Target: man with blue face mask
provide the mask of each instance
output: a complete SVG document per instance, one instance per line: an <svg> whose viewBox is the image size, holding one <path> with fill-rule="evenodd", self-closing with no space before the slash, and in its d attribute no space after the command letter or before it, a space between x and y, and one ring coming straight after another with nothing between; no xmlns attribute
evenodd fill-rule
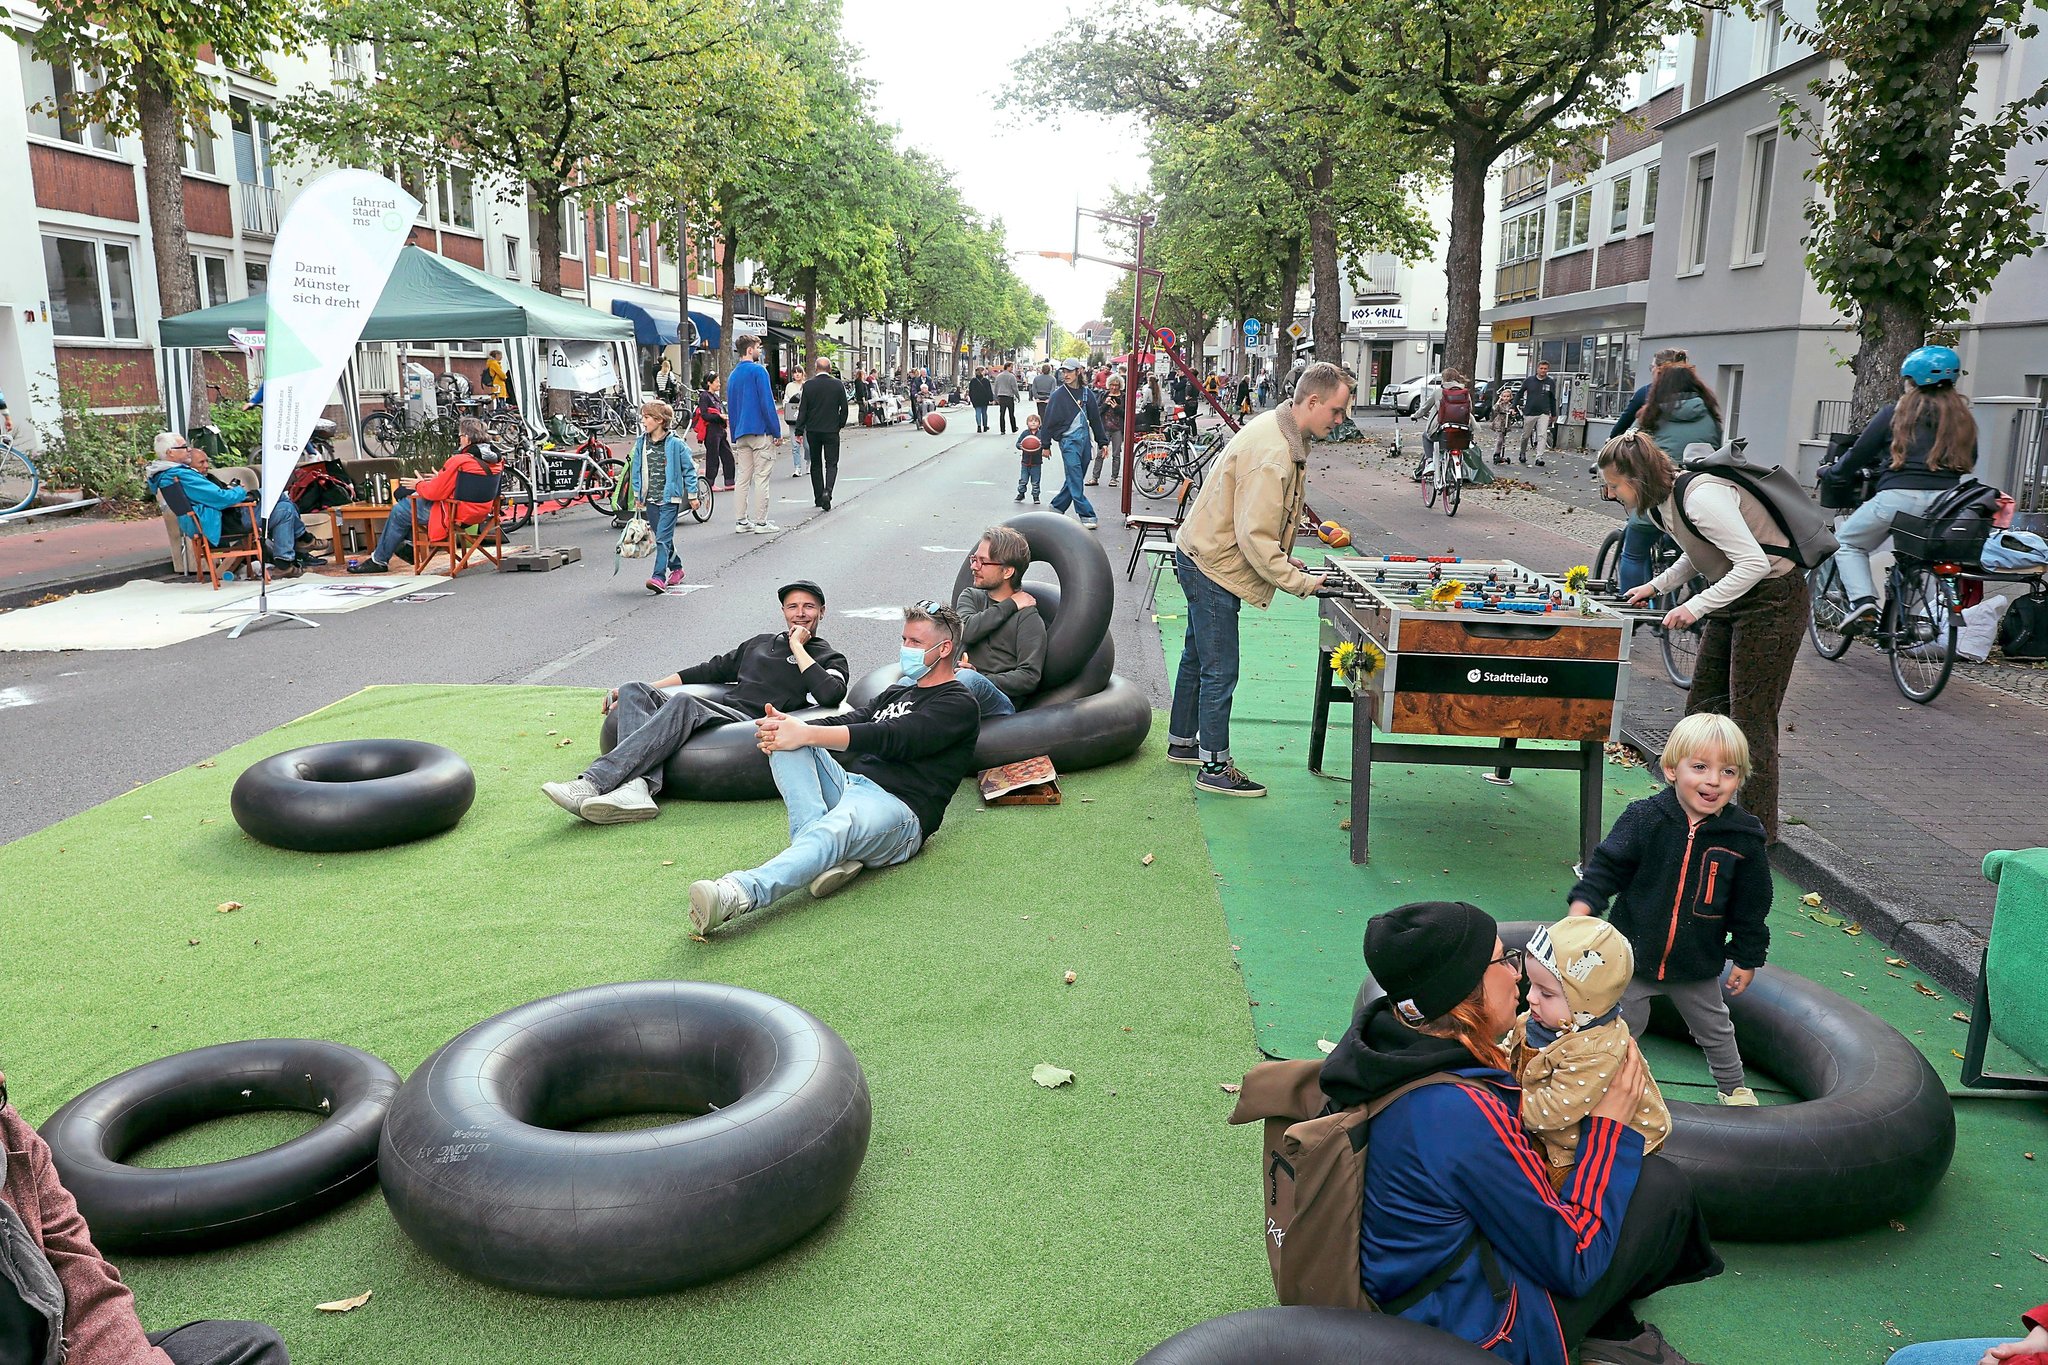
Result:
<svg viewBox="0 0 2048 1365"><path fill-rule="evenodd" d="M790 848L756 868L693 883L689 893L689 918L698 936L806 885L815 899L835 894L868 867L888 867L910 860L937 830L960 779L972 773L981 717L975 698L955 678L962 637L961 616L934 601L905 608L899 659L903 677L867 705L806 723L770 707L755 725L759 747L766 753L789 818Z"/></svg>

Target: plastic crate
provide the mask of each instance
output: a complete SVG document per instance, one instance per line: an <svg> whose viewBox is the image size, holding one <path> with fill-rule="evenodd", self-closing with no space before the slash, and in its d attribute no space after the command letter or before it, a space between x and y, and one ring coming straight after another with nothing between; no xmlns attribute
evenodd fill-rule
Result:
<svg viewBox="0 0 2048 1365"><path fill-rule="evenodd" d="M1989 517L1971 512L1960 515L1935 519L1902 513L1894 519L1891 529L1894 551L1900 557L1931 563L1975 564L1993 527Z"/></svg>

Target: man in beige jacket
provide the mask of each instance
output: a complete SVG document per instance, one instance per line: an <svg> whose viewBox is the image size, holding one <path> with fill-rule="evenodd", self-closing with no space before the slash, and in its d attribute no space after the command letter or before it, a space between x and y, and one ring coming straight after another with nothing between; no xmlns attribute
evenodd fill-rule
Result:
<svg viewBox="0 0 2048 1365"><path fill-rule="evenodd" d="M1305 598L1321 585L1290 552L1304 508L1308 438L1326 436L1347 411L1355 381L1336 364L1321 362L1306 367L1288 401L1246 423L1216 460L1179 531L1175 574L1187 601L1187 630L1172 702L1168 756L1174 762L1200 765L1196 789L1224 795L1260 798L1268 790L1239 771L1231 760L1229 738L1231 704L1239 673L1238 614L1243 601L1265 609L1278 589Z"/></svg>

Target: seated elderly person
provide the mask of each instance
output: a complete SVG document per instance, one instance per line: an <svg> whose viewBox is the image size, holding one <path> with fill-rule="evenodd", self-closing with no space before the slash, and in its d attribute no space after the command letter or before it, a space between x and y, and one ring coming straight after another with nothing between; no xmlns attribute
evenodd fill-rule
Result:
<svg viewBox="0 0 2048 1365"><path fill-rule="evenodd" d="M413 539L416 516L425 520L430 543L444 542L449 534L451 512L457 525L480 525L490 516L493 502L453 502L457 476L464 473L500 474L502 459L489 444L489 431L480 419L465 416L458 424L460 446L437 473L424 479L399 481L406 492L395 501L376 547L368 557L349 565L350 574L388 573L390 557ZM432 553L416 546L407 554L417 567Z"/></svg>
<svg viewBox="0 0 2048 1365"><path fill-rule="evenodd" d="M771 708L755 723L758 746L765 752L789 816L790 847L756 868L693 883L689 892L689 918L698 936L806 886L815 899L838 893L866 868L898 865L915 856L938 829L958 783L972 772L981 716L972 697L955 679L961 627L957 612L932 602L905 608L899 659L903 677L868 705L807 723Z"/></svg>
<svg viewBox="0 0 2048 1365"><path fill-rule="evenodd" d="M750 638L731 651L652 683L629 682L610 692L601 711L619 710L616 746L572 781L543 784L542 792L562 808L591 824L621 823L655 819L665 763L697 730L760 718L772 709L795 710L809 704L837 706L847 695L848 665L843 655L814 633L824 610L824 594L817 584L799 579L779 589L785 630ZM664 697L663 689L687 683L726 684L725 702L708 701L683 693Z"/></svg>
<svg viewBox="0 0 2048 1365"><path fill-rule="evenodd" d="M1010 714L1037 689L1041 681L1047 641L1047 626L1037 609L1036 598L1021 589L1021 577L1030 564L1031 552L1027 538L1014 528L1000 525L987 529L969 560L974 585L961 591L954 606L962 618L964 657L958 678L975 696L983 719Z"/></svg>
<svg viewBox="0 0 2048 1365"><path fill-rule="evenodd" d="M5 1077L0 1075L0 1134L7 1152L5 1183L0 1189L0 1242L8 1251L0 1260L0 1361L36 1365L64 1361L72 1365L286 1365L289 1356L274 1330L258 1322L196 1321L168 1331L144 1333L131 1292L93 1243L86 1223L54 1167L48 1145L6 1100Z"/></svg>
<svg viewBox="0 0 2048 1365"><path fill-rule="evenodd" d="M242 535L251 527L257 493L237 483L226 482L213 475L210 456L178 433L164 432L156 435L153 447L156 457L145 469L146 484L152 493L159 493L169 483L181 485L193 509L180 527L188 534L203 534L210 546L219 547L223 534ZM326 562L315 553L320 547L307 530L296 506L288 496L280 492L267 521L265 540L266 556L289 577Z"/></svg>

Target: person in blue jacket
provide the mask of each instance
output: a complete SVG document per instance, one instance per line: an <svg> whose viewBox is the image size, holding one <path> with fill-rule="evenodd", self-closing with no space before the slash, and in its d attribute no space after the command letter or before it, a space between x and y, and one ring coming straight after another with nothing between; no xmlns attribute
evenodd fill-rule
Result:
<svg viewBox="0 0 2048 1365"><path fill-rule="evenodd" d="M152 446L156 457L145 469L145 484L153 494L174 481L182 486L192 505L190 520L211 546L219 547L224 529L238 536L251 525L257 493L237 483L226 483L211 474L209 456L178 433L164 432L157 435ZM267 557L290 577L326 561L313 552L314 543L295 504L287 495L278 495L266 524ZM191 535L194 526L183 527Z"/></svg>
<svg viewBox="0 0 2048 1365"><path fill-rule="evenodd" d="M1099 526L1095 510L1083 491L1091 454L1106 457L1110 448L1099 395L1085 384L1083 368L1079 359L1067 358L1059 363L1059 386L1054 389L1047 404L1040 435L1061 452L1065 474L1064 484L1049 505L1054 512L1064 514L1071 505L1085 528L1093 530Z"/></svg>
<svg viewBox="0 0 2048 1365"><path fill-rule="evenodd" d="M1685 1365L1685 1358L1632 1313L1632 1303L1666 1288L1711 1277L1722 1270L1684 1172L1660 1156L1644 1157L1642 1135L1626 1125L1649 1074L1635 1048L1583 1128L1578 1162L1558 1191L1518 1119L1520 1095L1499 1042L1514 1023L1521 976L1521 951L1504 951L1492 916L1462 901L1402 905L1369 921L1364 948L1367 967L1387 993L1368 1007L1323 1065L1322 1088L1335 1107L1354 1107L1432 1073L1450 1073L1458 1083L1425 1085L1395 1100L1373 1120L1369 1137L1360 1240L1360 1283L1373 1301L1524 1365Z"/></svg>
<svg viewBox="0 0 2048 1365"><path fill-rule="evenodd" d="M762 341L756 335L741 335L734 343L738 359L727 385L727 412L730 439L737 465L736 487L738 506L735 533L773 534L782 529L768 517L776 449L784 431L770 376L758 358Z"/></svg>

